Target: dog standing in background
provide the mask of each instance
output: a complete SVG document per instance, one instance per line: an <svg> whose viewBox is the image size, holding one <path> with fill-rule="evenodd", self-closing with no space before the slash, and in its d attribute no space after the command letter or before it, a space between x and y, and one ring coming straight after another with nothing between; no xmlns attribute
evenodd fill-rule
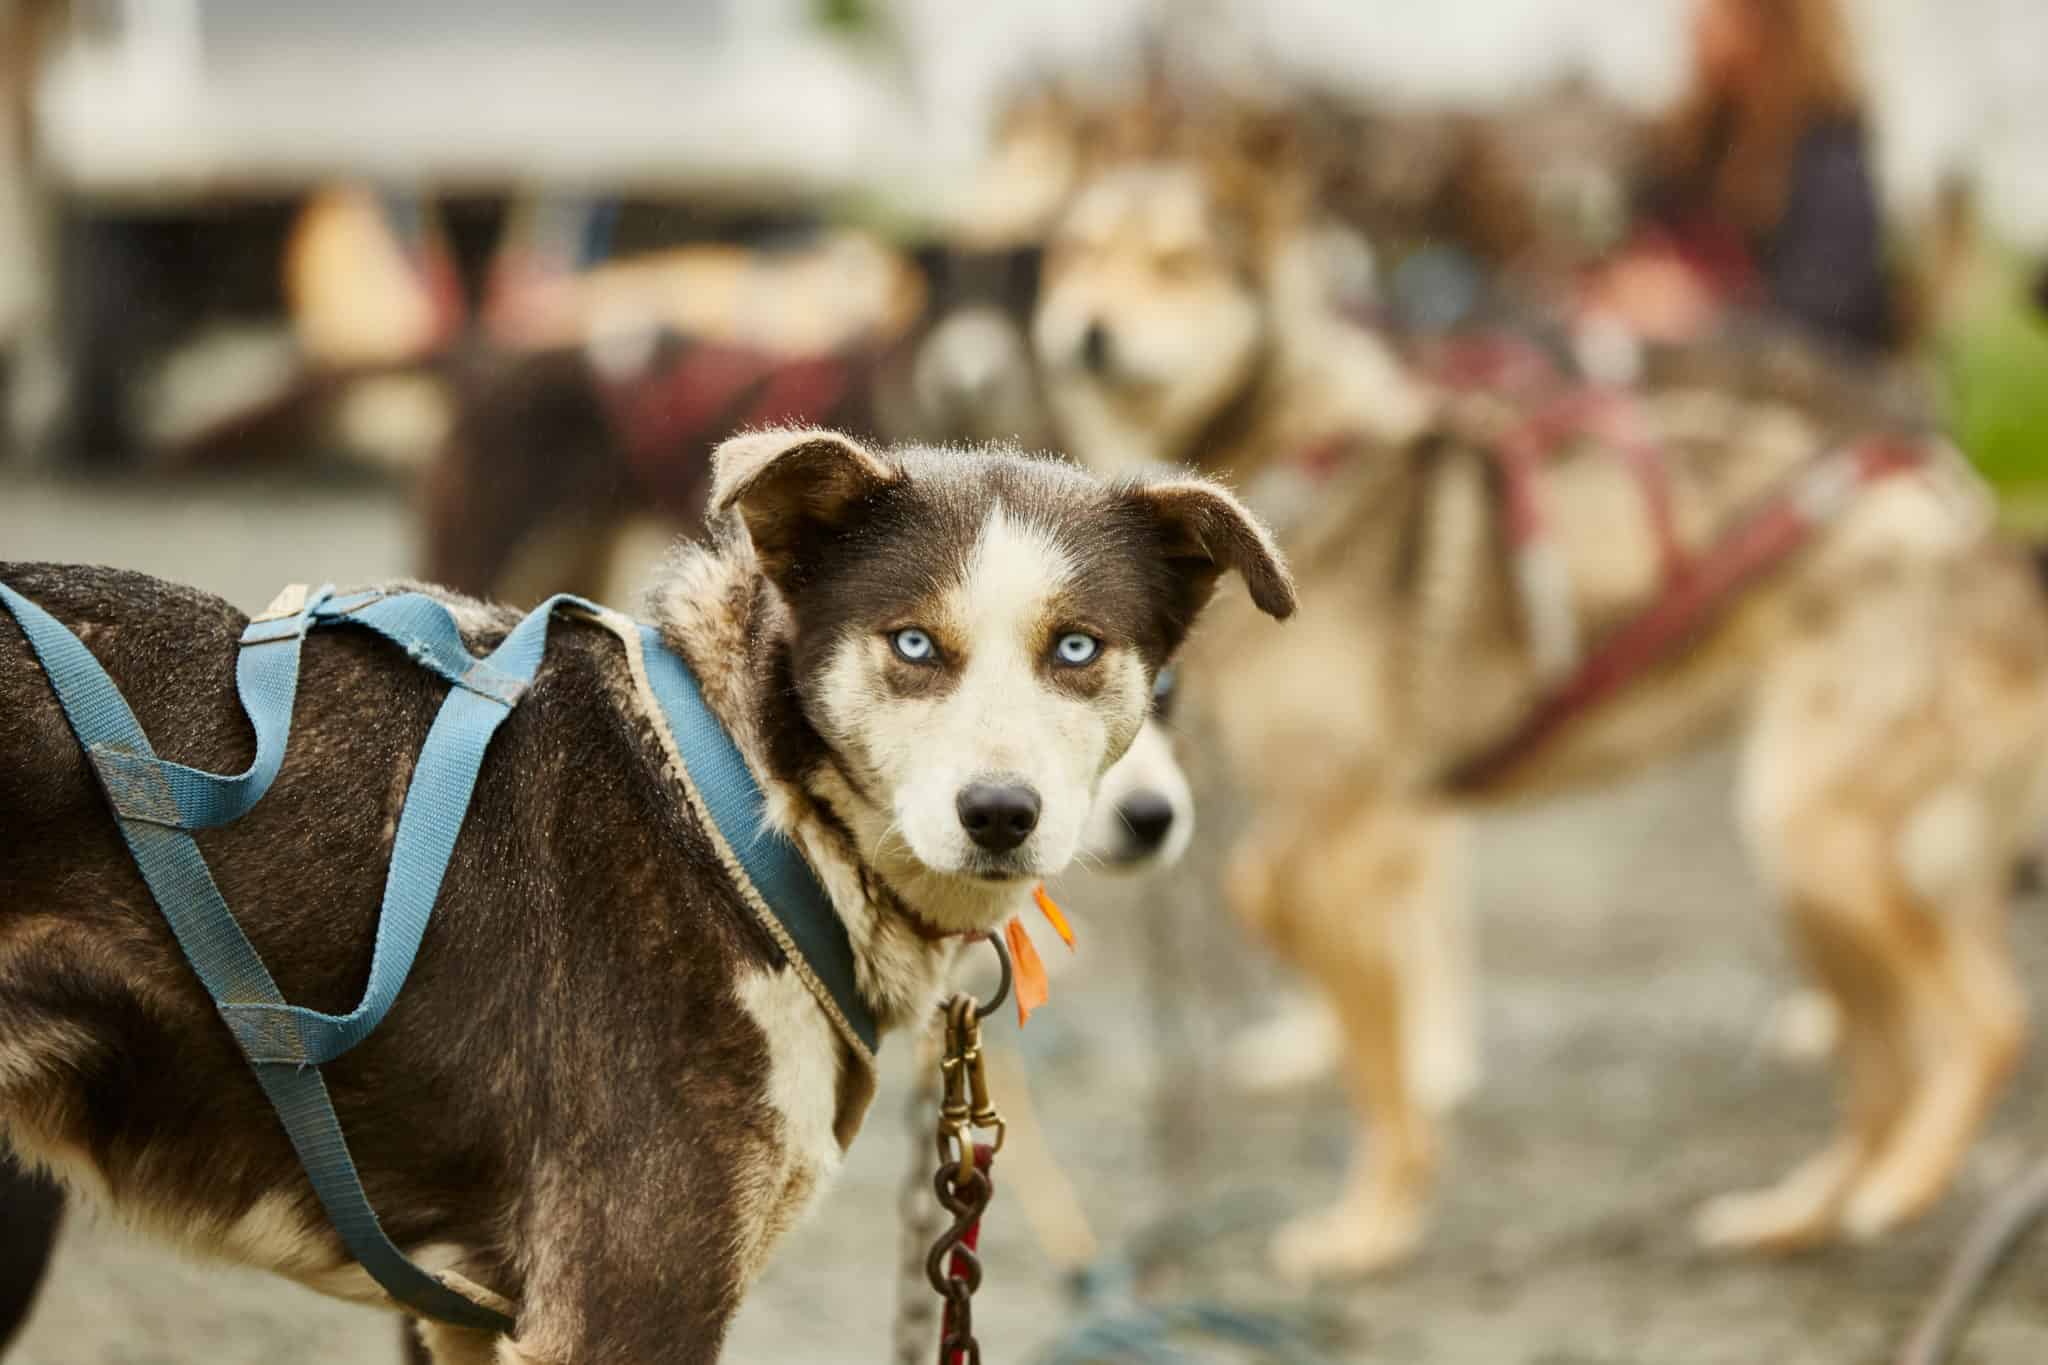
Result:
<svg viewBox="0 0 2048 1365"><path fill-rule="evenodd" d="M1318 206L1312 173L1271 144L1256 158L1228 126L1092 177L1051 242L1034 333L1048 396L1069 449L1105 475L1184 461L1234 482L1281 529L1308 611L1284 638L1249 633L1225 611L1191 651L1188 685L1250 791L1258 822L1232 859L1226 894L1237 915L1308 976L1335 1016L1362 1137L1345 1193L1333 1209L1283 1229L1273 1248L1278 1267L1295 1275L1364 1271L1403 1259L1421 1238L1438 1163L1432 1071L1469 1071L1470 1040L1436 1036L1467 1013L1443 1006L1445 925L1455 920L1460 812L1472 805L1615 778L1741 723L1740 825L1787 916L1803 963L1839 1015L1846 1100L1835 1140L1773 1187L1711 1201L1696 1225L1708 1245L1763 1250L1878 1237L1926 1210L1945 1190L2018 1056L2027 1012L2005 941L2009 871L2048 808L2048 613L2025 559L1990 541L1980 492L1951 458L1916 445L1899 473L1868 482L1862 470L1895 457L1899 444L1865 445L1854 412L1822 414L1700 390L1651 393L1635 406L1636 433L1570 432L1530 492L1549 530L1548 592L1526 592L1497 452L1521 436L1524 413L1492 395L1455 396L1414 379L1379 336L1336 315L1317 279ZM1702 562L1759 505L1814 527L1812 544L1716 607L1693 640L1486 783L1471 780L1572 674L1577 640L1599 640L1655 601L1672 563ZM1671 454L1656 498L1623 456L1631 439Z"/></svg>

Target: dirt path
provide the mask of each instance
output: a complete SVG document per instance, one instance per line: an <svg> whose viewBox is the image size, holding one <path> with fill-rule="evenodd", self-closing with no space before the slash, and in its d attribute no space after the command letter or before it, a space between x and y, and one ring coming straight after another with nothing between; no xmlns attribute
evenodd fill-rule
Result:
<svg viewBox="0 0 2048 1365"><path fill-rule="evenodd" d="M1331 1358L1406 1365L1881 1365L1984 1191L2048 1145L2048 1076L2038 1047L1972 1162L1962 1192L1922 1226L1880 1247L1766 1265L1718 1262L1690 1250L1685 1218L1704 1196L1775 1175L1822 1140L1827 1120L1826 1074L1778 1063L1762 1047L1762 1020L1790 984L1775 919L1744 867L1725 811L1727 761L1711 754L1619 792L1486 820L1476 840L1487 1082L1455 1123L1439 1223L1419 1263L1402 1273L1304 1301L1327 1320ZM1334 1190L1347 1133L1342 1103L1328 1088L1249 1102L1223 1092L1201 1061L1227 1026L1268 1008L1276 979L1218 920L1197 872L1172 889L1071 887L1083 953L1023 1042L1052 1145L1112 1248L1163 1214L1249 1210L1241 1225L1210 1226L1155 1289L1301 1307L1259 1273L1262 1242L1280 1217ZM363 579L405 570L410 549L399 498L354 487L218 484L172 489L87 490L0 476L0 555L120 562L197 582L253 607L289 578ZM7 1365L154 1365L171 1362L361 1364L395 1360L389 1321L242 1271L184 1264L95 1221L74 1218L39 1313ZM737 1322L727 1358L737 1361L883 1361L889 1346L897 1189L906 1151L899 1111L907 1048L894 1047L882 1095L836 1191L783 1251ZM1029 1361L1069 1324L1061 1282L1025 1229L1018 1188L1003 1187L987 1245L988 1283L977 1310L991 1362ZM2029 1255L1980 1317L1968 1358L1980 1365L2048 1361L2048 1247ZM2048 906L2025 904L2017 933L2030 981L2048 981ZM1173 946L1173 1009L1153 1007L1145 944ZM1176 1144L1164 1152L1150 1141L1158 1114L1171 1113ZM1161 1070L1155 1030L1165 1024L1175 1064Z"/></svg>

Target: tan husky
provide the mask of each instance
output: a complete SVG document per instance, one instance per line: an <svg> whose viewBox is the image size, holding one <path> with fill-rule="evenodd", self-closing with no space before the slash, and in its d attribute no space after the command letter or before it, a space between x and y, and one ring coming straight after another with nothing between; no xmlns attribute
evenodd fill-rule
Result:
<svg viewBox="0 0 2048 1365"><path fill-rule="evenodd" d="M1263 181L1199 155L1105 170L1079 191L1050 250L1034 339L1067 447L1103 471L1183 460L1235 480L1281 530L1300 583L1301 620L1280 634L1220 615L1190 650L1188 686L1254 797L1259 823L1232 856L1225 893L1236 913L1305 973L1333 1010L1361 1127L1371 1127L1337 1206L1282 1230L1273 1252L1289 1274L1363 1271L1402 1259L1422 1235L1440 1150L1430 1099L1460 1040L1444 1045L1447 927L1456 921L1457 827L1465 803L1610 778L1740 724L1740 825L1785 909L1800 959L1839 1016L1840 1128L1826 1148L1770 1188L1714 1199L1698 1216L1699 1237L1719 1248L1777 1249L1876 1236L1926 1210L1947 1185L2021 1047L2026 1009L2005 944L2008 869L2048 801L2048 617L2026 564L1988 540L1982 502L1951 459L1915 456L1884 477L1868 443L1815 463L1816 454L1852 437L1787 407L1671 390L1626 404L1633 429L1585 423L1552 440L1545 471L1504 500L1501 451L1528 436L1524 416L1488 399L1446 396L1412 380L1375 339L1317 306L1322 236L1276 158ZM1536 735L1529 721L1679 577L1725 570L1731 537L1790 520L1808 539L1697 617L1681 648L1658 653L1615 694ZM1612 454L1630 441L1664 446L1671 472L1652 494ZM1534 551L1514 529L1531 516L1550 528Z"/></svg>

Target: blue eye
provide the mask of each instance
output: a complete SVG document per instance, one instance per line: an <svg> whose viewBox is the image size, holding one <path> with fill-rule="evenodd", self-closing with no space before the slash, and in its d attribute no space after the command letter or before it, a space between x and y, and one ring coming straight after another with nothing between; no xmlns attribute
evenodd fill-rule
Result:
<svg viewBox="0 0 2048 1365"><path fill-rule="evenodd" d="M1098 656L1102 647L1100 640L1081 632L1070 632L1060 637L1055 647L1056 656L1060 663L1069 666L1082 666L1093 662Z"/></svg>
<svg viewBox="0 0 2048 1365"><path fill-rule="evenodd" d="M897 655L908 662L919 663L931 662L935 656L935 646L928 633L918 627L908 627L895 632L889 637Z"/></svg>

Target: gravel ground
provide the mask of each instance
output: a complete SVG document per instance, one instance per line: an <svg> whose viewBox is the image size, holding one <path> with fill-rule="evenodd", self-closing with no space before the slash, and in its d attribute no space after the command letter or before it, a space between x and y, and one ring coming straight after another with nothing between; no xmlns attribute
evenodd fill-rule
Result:
<svg viewBox="0 0 2048 1365"><path fill-rule="evenodd" d="M1169 1213L1196 1222L1147 1291L1303 1311L1332 1359L1459 1365L1874 1365L1887 1359L1984 1192L2022 1167L2048 1130L2039 1047L1971 1162L1960 1192L1922 1225L1882 1246L1762 1265L1709 1260L1689 1249L1685 1217L1704 1196L1776 1174L1822 1141L1828 1120L1826 1076L1778 1062L1763 1049L1761 1021L1790 984L1775 920L1740 858L1726 812L1727 758L1710 753L1623 789L1484 820L1475 839L1487 1082L1455 1122L1438 1226L1416 1265L1379 1280L1292 1300L1259 1273L1261 1246L1274 1223L1335 1189L1347 1130L1341 1099L1320 1088L1252 1103L1229 1096L1204 1060L1234 1025L1269 1010L1284 981L1234 939L1204 888L1205 839L1185 873L1149 889L1078 883L1063 892L1080 925L1082 956L1022 1043L1047 1136L1104 1244L1116 1249ZM288 579L358 580L404 571L411 553L402 497L350 481L64 484L0 469L0 557L105 560L199 583L253 609ZM182 1263L91 1217L73 1217L40 1309L7 1365L287 1361L339 1365L395 1360L388 1322L248 1272ZM907 1047L888 1056L884 1091L836 1190L782 1252L734 1326L729 1360L880 1361L888 1352ZM988 1278L976 1311L991 1362L1036 1360L1075 1321L1059 1275L1027 1230L1022 1205L1049 1195L1004 1184L985 1245ZM1965 1359L1983 1365L2048 1360L2048 1251L2027 1257L1982 1313ZM2048 969L2040 902L2023 904L2017 940L2032 980ZM1220 802L1204 809L1210 830L1228 824Z"/></svg>

